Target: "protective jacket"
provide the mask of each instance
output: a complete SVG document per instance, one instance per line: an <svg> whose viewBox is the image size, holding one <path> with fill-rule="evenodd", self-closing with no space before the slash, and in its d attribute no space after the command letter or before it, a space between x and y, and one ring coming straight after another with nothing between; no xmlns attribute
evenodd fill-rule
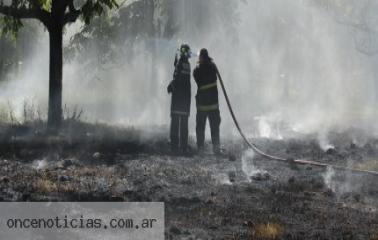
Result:
<svg viewBox="0 0 378 240"><path fill-rule="evenodd" d="M191 68L190 63L186 57L181 57L175 64L175 69L174 73L173 80L168 87L168 92L172 93L171 110L171 115L182 115L189 116L190 112L191 96L191 82L190 84Z"/></svg>
<svg viewBox="0 0 378 240"><path fill-rule="evenodd" d="M197 84L198 88L196 97L197 111L206 112L215 111L219 110L218 96L217 81L217 73L216 66L210 58L203 61L198 64L195 69L193 73L194 78Z"/></svg>

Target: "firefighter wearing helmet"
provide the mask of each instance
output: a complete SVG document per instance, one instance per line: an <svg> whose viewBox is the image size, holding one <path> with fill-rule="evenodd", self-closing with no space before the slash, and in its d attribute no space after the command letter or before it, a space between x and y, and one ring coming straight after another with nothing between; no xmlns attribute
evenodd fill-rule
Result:
<svg viewBox="0 0 378 240"><path fill-rule="evenodd" d="M171 100L171 120L170 133L171 149L174 154L188 154L188 119L190 114L191 94L191 85L190 81L191 73L191 67L189 61L190 56L191 58L191 50L188 44L182 44L179 50L179 52L176 56L174 64L175 70L174 69L173 79L170 83L167 89L170 94L172 95Z"/></svg>

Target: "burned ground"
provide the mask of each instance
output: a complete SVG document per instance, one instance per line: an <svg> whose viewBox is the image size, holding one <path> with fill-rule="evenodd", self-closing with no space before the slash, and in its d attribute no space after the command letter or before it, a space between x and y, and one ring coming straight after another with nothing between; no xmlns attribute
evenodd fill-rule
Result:
<svg viewBox="0 0 378 240"><path fill-rule="evenodd" d="M77 123L66 124L61 136L47 137L34 126L2 127L4 132L0 146L0 197L2 201L164 201L166 208L166 239L378 239L378 176L325 169L309 166L298 166L285 163L268 161L248 151L241 141L234 140L224 141L228 154L216 157L209 153L187 157L173 156L169 155L166 128L152 133L141 132L135 129L124 129L105 126ZM277 140L258 139L257 144L270 153L286 157L304 158L337 165L377 171L378 140L368 139L362 144L356 144L350 133L333 133L330 138L336 148L325 151L320 148L315 138L306 136L299 139Z"/></svg>

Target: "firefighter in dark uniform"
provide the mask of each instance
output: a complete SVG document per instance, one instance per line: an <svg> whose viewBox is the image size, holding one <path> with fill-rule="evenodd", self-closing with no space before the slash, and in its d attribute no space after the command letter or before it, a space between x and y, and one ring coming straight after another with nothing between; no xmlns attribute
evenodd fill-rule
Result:
<svg viewBox="0 0 378 240"><path fill-rule="evenodd" d="M179 56L176 55L175 62L174 64L175 68L173 79L168 87L168 93L172 93L171 108L171 123L170 132L171 148L173 153L180 153L186 154L188 150L188 120L190 112L191 96L191 82L190 84L191 67L189 61L191 53L190 47L186 44L182 44L179 50Z"/></svg>
<svg viewBox="0 0 378 240"><path fill-rule="evenodd" d="M198 87L196 98L197 111L196 122L196 131L198 152L202 152L204 148L205 132L206 120L209 119L210 126L211 130L211 137L213 146L213 150L215 154L220 154L220 135L219 131L221 119L220 115L218 98L217 79L217 68L213 61L209 56L207 49L202 49L200 52L198 65L196 67L193 73L193 75Z"/></svg>

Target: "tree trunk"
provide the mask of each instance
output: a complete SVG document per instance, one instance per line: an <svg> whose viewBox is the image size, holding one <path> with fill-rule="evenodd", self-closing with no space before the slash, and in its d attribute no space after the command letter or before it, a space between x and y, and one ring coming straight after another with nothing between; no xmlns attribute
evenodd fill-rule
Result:
<svg viewBox="0 0 378 240"><path fill-rule="evenodd" d="M63 44L62 40L63 36L63 26L58 24L49 29L50 43L50 57L49 80L49 92L48 115L48 128L49 132L56 133L59 129L61 125L62 119L62 81L63 73L62 75L63 63L63 50L62 52Z"/></svg>
<svg viewBox="0 0 378 240"><path fill-rule="evenodd" d="M4 61L5 63L4 57L1 57L0 60L0 81L2 81L4 68ZM4 48L5 42L2 38L1 36L0 39L0 55L2 56L6 55L5 54Z"/></svg>

